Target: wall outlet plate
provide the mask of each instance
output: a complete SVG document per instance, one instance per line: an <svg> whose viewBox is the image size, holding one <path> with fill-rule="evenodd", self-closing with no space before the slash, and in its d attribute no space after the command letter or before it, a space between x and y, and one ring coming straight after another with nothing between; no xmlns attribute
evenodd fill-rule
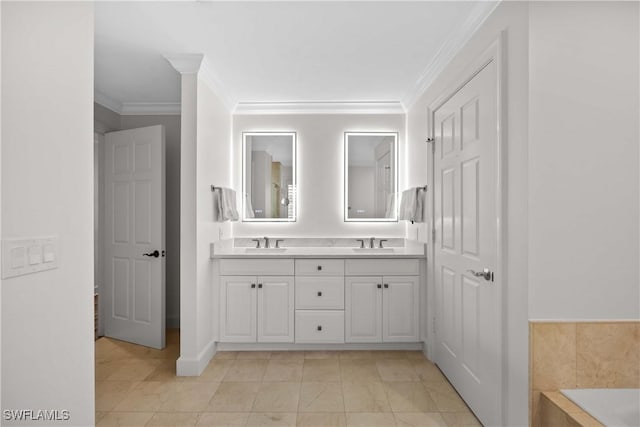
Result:
<svg viewBox="0 0 640 427"><path fill-rule="evenodd" d="M58 251L59 245L57 236L22 239L7 239L2 241L2 279L7 279L28 274L54 269L58 268Z"/></svg>

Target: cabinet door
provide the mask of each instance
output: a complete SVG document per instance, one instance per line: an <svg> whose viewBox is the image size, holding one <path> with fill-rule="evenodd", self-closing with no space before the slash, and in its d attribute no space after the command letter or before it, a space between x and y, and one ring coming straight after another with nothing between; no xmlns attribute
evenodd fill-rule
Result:
<svg viewBox="0 0 640 427"><path fill-rule="evenodd" d="M419 297L418 295L419 285L419 276L385 276L383 279L383 342L418 342Z"/></svg>
<svg viewBox="0 0 640 427"><path fill-rule="evenodd" d="M273 277L258 277L258 342L294 342L294 278L291 276Z"/></svg>
<svg viewBox="0 0 640 427"><path fill-rule="evenodd" d="M221 281L220 310L221 314L220 323L220 342L256 342L256 319L257 297L256 286L257 278L254 276L221 276Z"/></svg>
<svg viewBox="0 0 640 427"><path fill-rule="evenodd" d="M345 277L345 342L359 342L374 343L382 341L382 277Z"/></svg>

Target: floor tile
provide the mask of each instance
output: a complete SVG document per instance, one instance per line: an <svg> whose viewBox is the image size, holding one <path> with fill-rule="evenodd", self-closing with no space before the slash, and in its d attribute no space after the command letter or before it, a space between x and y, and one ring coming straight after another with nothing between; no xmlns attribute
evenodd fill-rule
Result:
<svg viewBox="0 0 640 427"><path fill-rule="evenodd" d="M379 374L383 381L399 381L403 382L412 381L418 381L418 375L414 370L409 360L403 359L382 359L380 360L376 360L376 363Z"/></svg>
<svg viewBox="0 0 640 427"><path fill-rule="evenodd" d="M127 393L131 390L135 383L132 381L102 381L96 380L95 403L95 411L110 411L126 397Z"/></svg>
<svg viewBox="0 0 640 427"><path fill-rule="evenodd" d="M250 412L253 406L254 401L260 387L260 383L256 382L222 382L208 404L206 411L217 412Z"/></svg>
<svg viewBox="0 0 640 427"><path fill-rule="evenodd" d="M305 356L304 354L305 359L339 359L340 353L340 351L305 351Z"/></svg>
<svg viewBox="0 0 640 427"><path fill-rule="evenodd" d="M220 359L225 359L232 360L236 359L238 352L234 351L217 351L213 357L213 359L217 360Z"/></svg>
<svg viewBox="0 0 640 427"><path fill-rule="evenodd" d="M379 351L372 351L372 357L376 359L407 359L406 351L396 350L383 350Z"/></svg>
<svg viewBox="0 0 640 427"><path fill-rule="evenodd" d="M222 381L229 370L234 363L234 360L228 359L212 359L202 373L195 379L198 381L209 381L218 382Z"/></svg>
<svg viewBox="0 0 640 427"><path fill-rule="evenodd" d="M186 412L179 413L163 412L156 412L153 416L145 425L145 427L185 427L196 426L199 414Z"/></svg>
<svg viewBox="0 0 640 427"><path fill-rule="evenodd" d="M151 412L157 411L162 405L168 394L171 390L173 383L150 381L144 381L136 383L121 402L115 406L114 410L120 412L146 411Z"/></svg>
<svg viewBox="0 0 640 427"><path fill-rule="evenodd" d="M372 352L364 350L345 350L340 352L339 357L341 360L366 359L372 359Z"/></svg>
<svg viewBox="0 0 640 427"><path fill-rule="evenodd" d="M437 412L438 408L436 405L429 392L421 382L387 382L384 384L391 409L395 412Z"/></svg>
<svg viewBox="0 0 640 427"><path fill-rule="evenodd" d="M416 373L420 381L446 381L445 377L436 365L426 359L421 361L411 360L410 363L412 367Z"/></svg>
<svg viewBox="0 0 640 427"><path fill-rule="evenodd" d="M344 412L344 402L342 388L340 383L307 383L303 382L301 386L300 397L298 412Z"/></svg>
<svg viewBox="0 0 640 427"><path fill-rule="evenodd" d="M304 361L303 374L303 382L340 382L340 367L338 359L307 359Z"/></svg>
<svg viewBox="0 0 640 427"><path fill-rule="evenodd" d="M303 360L305 357L305 351L272 351L270 359L273 360Z"/></svg>
<svg viewBox="0 0 640 427"><path fill-rule="evenodd" d="M158 410L162 412L192 412L203 411L207 408L210 401L220 384L216 382L175 382L169 392L167 393L166 398Z"/></svg>
<svg viewBox="0 0 640 427"><path fill-rule="evenodd" d="M117 426L120 427L139 427L143 426L153 417L154 413L152 412L109 412L97 423L97 427Z"/></svg>
<svg viewBox="0 0 640 427"><path fill-rule="evenodd" d="M108 412L96 411L95 414L95 423L97 424L107 413Z"/></svg>
<svg viewBox="0 0 640 427"><path fill-rule="evenodd" d="M428 391L432 399L435 403L438 411L445 412L464 412L469 410L466 405L450 384L443 382L424 382L423 384Z"/></svg>
<svg viewBox="0 0 640 427"><path fill-rule="evenodd" d="M341 360L340 363L341 381L345 382L378 382L382 380L379 374L375 360L361 359L359 360Z"/></svg>
<svg viewBox="0 0 640 427"><path fill-rule="evenodd" d="M441 414L437 412L423 413L411 413L395 412L394 414L396 421L398 427L448 427L444 419Z"/></svg>
<svg viewBox="0 0 640 427"><path fill-rule="evenodd" d="M342 382L345 408L345 412L390 412L391 408L388 401L384 385L380 382L358 383L352 383Z"/></svg>
<svg viewBox="0 0 640 427"><path fill-rule="evenodd" d="M481 424L471 411L467 410L468 411L456 412L441 412L441 414L448 426L453 427L481 427Z"/></svg>
<svg viewBox="0 0 640 427"><path fill-rule="evenodd" d="M395 419L392 413L346 413L347 423L347 427L395 427L396 425Z"/></svg>
<svg viewBox="0 0 640 427"><path fill-rule="evenodd" d="M407 359L414 360L427 360L422 351L418 350L414 351L406 351L406 355Z"/></svg>
<svg viewBox="0 0 640 427"><path fill-rule="evenodd" d="M120 362L112 373L105 378L108 380L124 380L139 381L143 380L157 368L163 361L159 359L125 359Z"/></svg>
<svg viewBox="0 0 640 427"><path fill-rule="evenodd" d="M344 413L297 413L297 427L346 427L346 417Z"/></svg>
<svg viewBox="0 0 640 427"><path fill-rule="evenodd" d="M163 360L148 376L143 379L146 381L172 381L176 380L176 360Z"/></svg>
<svg viewBox="0 0 640 427"><path fill-rule="evenodd" d="M276 383L262 383L254 402L252 412L296 412L297 410L300 393L300 382L293 383L280 382Z"/></svg>
<svg viewBox="0 0 640 427"><path fill-rule="evenodd" d="M205 412L200 414L200 416L196 425L199 427L222 427L241 426L245 426L248 420L250 413L246 412Z"/></svg>
<svg viewBox="0 0 640 427"><path fill-rule="evenodd" d="M290 359L273 359L272 357L268 364L262 381L269 382L279 381L290 382L299 382L302 380L304 359L295 360L297 359L288 360Z"/></svg>
<svg viewBox="0 0 640 427"><path fill-rule="evenodd" d="M236 359L239 360L243 360L264 359L270 359L271 355L271 352L267 351L241 351L243 352L238 352L237 355Z"/></svg>
<svg viewBox="0 0 640 427"><path fill-rule="evenodd" d="M269 360L257 360L253 359L247 360L238 360L240 359L234 361L233 365L229 369L224 377L223 381L237 382L242 381L252 382L261 381L264 375Z"/></svg>
<svg viewBox="0 0 640 427"><path fill-rule="evenodd" d="M296 426L296 413L252 413L249 417L247 424L247 426L292 426Z"/></svg>

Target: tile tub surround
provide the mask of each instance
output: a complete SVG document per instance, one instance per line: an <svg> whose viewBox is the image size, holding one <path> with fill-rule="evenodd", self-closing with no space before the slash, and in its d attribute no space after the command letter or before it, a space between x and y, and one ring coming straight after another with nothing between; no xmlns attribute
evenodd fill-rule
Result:
<svg viewBox="0 0 640 427"><path fill-rule="evenodd" d="M217 352L200 377L176 377L175 360L179 351L179 336L176 330L167 335L167 349L159 351L103 337L96 341L96 426L120 425L139 426L258 426L277 425L322 427L341 426L481 426L435 365L426 360L420 351L281 351Z"/></svg>
<svg viewBox="0 0 640 427"><path fill-rule="evenodd" d="M603 321L599 322L530 322L530 420L534 427L540 426L540 406L541 392L554 392L562 389L585 388L640 388L640 321Z"/></svg>

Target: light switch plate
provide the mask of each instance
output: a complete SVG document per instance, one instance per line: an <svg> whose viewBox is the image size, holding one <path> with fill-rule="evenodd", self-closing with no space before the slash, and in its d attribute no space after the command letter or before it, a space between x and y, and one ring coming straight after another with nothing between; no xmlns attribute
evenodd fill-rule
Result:
<svg viewBox="0 0 640 427"><path fill-rule="evenodd" d="M58 267L58 236L51 237L24 239L7 239L2 241L2 278L6 279L18 276L54 269Z"/></svg>

